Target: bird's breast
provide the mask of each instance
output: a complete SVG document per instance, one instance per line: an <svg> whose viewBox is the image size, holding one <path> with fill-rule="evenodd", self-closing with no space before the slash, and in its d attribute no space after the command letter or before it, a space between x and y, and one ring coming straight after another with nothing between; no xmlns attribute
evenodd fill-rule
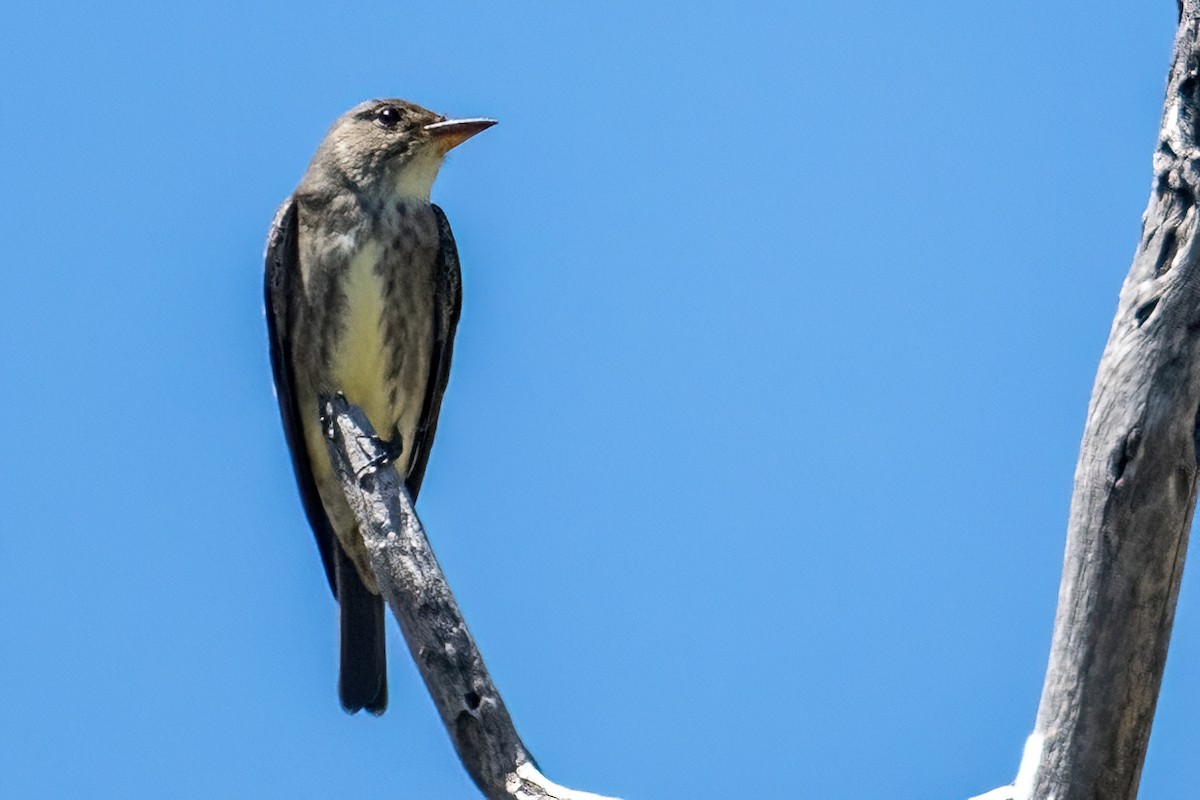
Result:
<svg viewBox="0 0 1200 800"><path fill-rule="evenodd" d="M378 243L372 242L361 248L351 259L342 278L342 298L341 328L331 352L329 380L353 402L361 406L376 427L383 421L385 399L394 378L389 372L395 357L395 344L387 340L384 329L385 305L390 298L386 297L385 285L377 268L383 250Z"/></svg>
<svg viewBox="0 0 1200 800"><path fill-rule="evenodd" d="M390 241L370 240L360 243L341 276L341 305L335 343L328 351L327 387L341 392L352 402L361 407L380 436L389 438L398 432L403 440L403 462L412 458L411 446L424 404L434 334L433 251L397 237Z"/></svg>

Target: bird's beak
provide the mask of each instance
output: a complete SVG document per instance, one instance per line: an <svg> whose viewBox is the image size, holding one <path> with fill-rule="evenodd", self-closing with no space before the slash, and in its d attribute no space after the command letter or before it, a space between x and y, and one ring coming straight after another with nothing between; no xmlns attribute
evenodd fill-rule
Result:
<svg viewBox="0 0 1200 800"><path fill-rule="evenodd" d="M496 120L481 118L455 119L442 121L424 126L423 130L430 134L433 142L440 150L444 154L473 136L496 124Z"/></svg>

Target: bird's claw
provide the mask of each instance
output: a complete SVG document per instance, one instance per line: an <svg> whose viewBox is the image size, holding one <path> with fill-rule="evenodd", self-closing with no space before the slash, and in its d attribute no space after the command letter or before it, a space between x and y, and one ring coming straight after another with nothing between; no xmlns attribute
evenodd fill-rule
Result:
<svg viewBox="0 0 1200 800"><path fill-rule="evenodd" d="M367 446L375 453L360 472L360 476L376 472L383 467L398 460L404 451L403 438L398 429L394 429L390 440L377 436L368 437Z"/></svg>

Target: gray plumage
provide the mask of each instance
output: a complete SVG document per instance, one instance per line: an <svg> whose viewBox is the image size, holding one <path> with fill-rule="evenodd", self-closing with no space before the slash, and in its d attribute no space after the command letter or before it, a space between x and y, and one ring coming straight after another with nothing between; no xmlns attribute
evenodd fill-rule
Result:
<svg viewBox="0 0 1200 800"><path fill-rule="evenodd" d="M444 213L429 202L428 193L446 150L493 123L489 120L451 121L402 100L381 100L362 104L341 117L326 136L295 193L279 208L268 240L265 283L273 369L281 413L299 488L330 582L341 609L341 670L338 693L346 710L382 713L387 704L383 606L357 525L329 461L319 421L318 396L338 392L363 409L380 436L389 439L400 471L415 502L423 479L449 371L454 335L461 305L461 280L454 240Z"/></svg>

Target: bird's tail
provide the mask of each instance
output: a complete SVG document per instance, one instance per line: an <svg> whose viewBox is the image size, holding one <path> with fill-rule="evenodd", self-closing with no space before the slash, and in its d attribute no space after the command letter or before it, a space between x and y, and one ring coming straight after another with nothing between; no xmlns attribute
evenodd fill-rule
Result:
<svg viewBox="0 0 1200 800"><path fill-rule="evenodd" d="M361 580L353 563L335 539L336 582L340 611L340 638L341 642L339 688L340 701L346 711L352 713L365 709L376 716L381 714L387 709L388 697L386 667L384 602L381 597L369 591Z"/></svg>

